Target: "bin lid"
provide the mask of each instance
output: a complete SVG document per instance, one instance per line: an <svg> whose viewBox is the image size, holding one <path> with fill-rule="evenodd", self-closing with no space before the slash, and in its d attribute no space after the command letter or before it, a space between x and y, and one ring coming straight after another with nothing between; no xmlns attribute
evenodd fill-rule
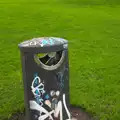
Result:
<svg viewBox="0 0 120 120"><path fill-rule="evenodd" d="M53 52L61 50L66 49L68 44L68 41L62 38L52 37L42 37L38 38L34 38L30 40L25 41L21 43L18 45L21 51L24 52L32 52L36 53L41 52Z"/></svg>

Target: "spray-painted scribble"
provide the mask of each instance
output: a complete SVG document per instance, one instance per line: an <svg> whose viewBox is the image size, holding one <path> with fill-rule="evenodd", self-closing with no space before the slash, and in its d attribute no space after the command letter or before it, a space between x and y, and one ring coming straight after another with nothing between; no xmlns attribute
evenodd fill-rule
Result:
<svg viewBox="0 0 120 120"><path fill-rule="evenodd" d="M43 98L44 92L45 94L44 85L41 80L40 77L36 76L38 75L36 74L32 83L31 90L32 88L32 93L33 93L36 100L36 102L42 106L43 104L43 100L44 102Z"/></svg>
<svg viewBox="0 0 120 120"><path fill-rule="evenodd" d="M71 120L71 116L66 104L65 95L64 93L61 93L61 91L52 89L50 91L46 91L45 88L44 83L40 78L37 73L36 75L35 73L31 88L32 90L32 92L35 98L35 100L31 100L30 103L30 108L31 110L35 110L39 112L37 119L38 118L37 120L47 120L45 119L54 120L56 118L58 119L59 117L59 120L63 120L63 110L62 112L63 108L64 108L68 117L66 120ZM49 110L45 107L46 105L49 109ZM61 100L60 98L61 95Z"/></svg>
<svg viewBox="0 0 120 120"><path fill-rule="evenodd" d="M52 37L50 37L54 40L56 40L62 43L66 42L66 40L62 38Z"/></svg>
<svg viewBox="0 0 120 120"><path fill-rule="evenodd" d="M47 39L43 38L45 39L41 38L37 38L39 39L35 39L31 41L29 45L40 45L42 47L46 45L53 45L54 43L53 39L49 38L50 39Z"/></svg>
<svg viewBox="0 0 120 120"><path fill-rule="evenodd" d="M71 120L71 116L69 111L66 105L65 98L65 94L63 94L63 104L62 106L62 101L58 101L58 102L54 110L52 110L49 112L44 108L38 104L36 104L38 103L34 101L30 101L30 109L39 111L40 113L38 120L46 120L44 119L49 118L49 120L54 120L54 118L56 118L61 117L58 119L63 120L63 114L62 107L64 107L66 111L68 118L65 120ZM41 115L42 114L44 115Z"/></svg>
<svg viewBox="0 0 120 120"><path fill-rule="evenodd" d="M57 75L59 82L58 84L62 90L63 86L64 88L64 84L63 73L62 72L58 72Z"/></svg>
<svg viewBox="0 0 120 120"><path fill-rule="evenodd" d="M35 46L40 45L41 47L49 45L54 45L55 42L52 37L46 38L42 37L44 38L33 38L32 40L23 42L22 45L22 46L26 47L31 46Z"/></svg>
<svg viewBox="0 0 120 120"><path fill-rule="evenodd" d="M30 109L40 111L38 112L43 113L45 114L43 115L40 114L38 120L45 120L47 118L51 118L49 119L53 120L53 117L50 115L54 113L54 111L49 112L44 108L38 104L34 101L30 101Z"/></svg>
<svg viewBox="0 0 120 120"><path fill-rule="evenodd" d="M67 82L68 78L65 74L66 71L67 73L68 69L69 68L64 68L63 71L57 73L56 75L58 82L57 83L59 87L59 88L61 91L64 87L64 83L65 85L64 81L66 80Z"/></svg>
<svg viewBox="0 0 120 120"><path fill-rule="evenodd" d="M53 39L50 38L47 40L44 39L40 41L41 48L42 47L45 45L53 45L54 44Z"/></svg>
<svg viewBox="0 0 120 120"><path fill-rule="evenodd" d="M22 45L24 47L35 46L39 46L43 47L44 46L58 44L56 45L63 44L65 45L62 47L67 48L68 45L66 40L61 38L53 37L41 37L39 38L34 38L31 40L24 41L24 42L19 45ZM65 43L67 44L64 44Z"/></svg>

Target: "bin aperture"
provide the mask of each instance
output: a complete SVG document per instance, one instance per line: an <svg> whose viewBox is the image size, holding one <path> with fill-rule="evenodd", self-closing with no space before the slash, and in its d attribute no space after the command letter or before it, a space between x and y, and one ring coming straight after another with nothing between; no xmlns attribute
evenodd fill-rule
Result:
<svg viewBox="0 0 120 120"><path fill-rule="evenodd" d="M56 51L58 52L53 52L47 53L40 55L42 54L35 54L34 56L35 62L43 68L49 70L53 70L58 68L62 63L64 59L64 53L65 55L64 51Z"/></svg>
<svg viewBox="0 0 120 120"><path fill-rule="evenodd" d="M62 55L62 51L58 51L60 52L53 52L49 53L45 56L41 58L38 59L44 64L49 66L53 66L57 64L60 60Z"/></svg>
<svg viewBox="0 0 120 120"><path fill-rule="evenodd" d="M71 116L69 110L69 75L68 56L67 41L63 39L51 37L43 38L35 38L29 41L21 43L19 46L21 50L22 60L23 75L24 85L25 100L26 116L26 120L71 120Z"/></svg>

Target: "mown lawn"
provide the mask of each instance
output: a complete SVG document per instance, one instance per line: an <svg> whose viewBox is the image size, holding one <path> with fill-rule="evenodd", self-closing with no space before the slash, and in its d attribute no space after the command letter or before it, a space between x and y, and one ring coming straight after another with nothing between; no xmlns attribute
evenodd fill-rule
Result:
<svg viewBox="0 0 120 120"><path fill-rule="evenodd" d="M61 37L65 38L69 40L70 77L71 95L71 103L76 104L84 108L89 112L93 114L95 118L99 118L101 120L120 120L120 2L116 0L103 0L102 2L99 0L69 0L27 0L0 0L0 120L3 120L9 118L13 112L20 111L24 110L23 94L23 90L21 68L21 64L19 50L17 46L20 42L34 37L47 36L54 36Z"/></svg>

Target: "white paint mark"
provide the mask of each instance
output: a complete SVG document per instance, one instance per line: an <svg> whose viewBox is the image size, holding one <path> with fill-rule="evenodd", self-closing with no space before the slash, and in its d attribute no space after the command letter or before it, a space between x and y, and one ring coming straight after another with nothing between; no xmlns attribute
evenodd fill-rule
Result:
<svg viewBox="0 0 120 120"><path fill-rule="evenodd" d="M60 112L60 120L63 120L63 116L62 107L62 103L63 102L59 101L57 107L55 109L54 115L57 119L59 115Z"/></svg>
<svg viewBox="0 0 120 120"><path fill-rule="evenodd" d="M59 96L60 95L60 91L56 91L56 96Z"/></svg>
<svg viewBox="0 0 120 120"><path fill-rule="evenodd" d="M71 120L71 116L69 111L66 105L65 94L63 94L63 103L66 111L69 119L66 120Z"/></svg>
<svg viewBox="0 0 120 120"><path fill-rule="evenodd" d="M50 91L50 94L52 97L56 94L54 90Z"/></svg>
<svg viewBox="0 0 120 120"><path fill-rule="evenodd" d="M54 110L53 110L50 112L49 112L41 106L34 101L30 101L30 109L40 111L40 113L44 113L44 115L41 115L39 118L39 120L44 120L49 117L51 120L53 120L53 117L50 115L54 113Z"/></svg>
<svg viewBox="0 0 120 120"><path fill-rule="evenodd" d="M30 43L31 47L32 45L36 45L36 41L31 41Z"/></svg>

